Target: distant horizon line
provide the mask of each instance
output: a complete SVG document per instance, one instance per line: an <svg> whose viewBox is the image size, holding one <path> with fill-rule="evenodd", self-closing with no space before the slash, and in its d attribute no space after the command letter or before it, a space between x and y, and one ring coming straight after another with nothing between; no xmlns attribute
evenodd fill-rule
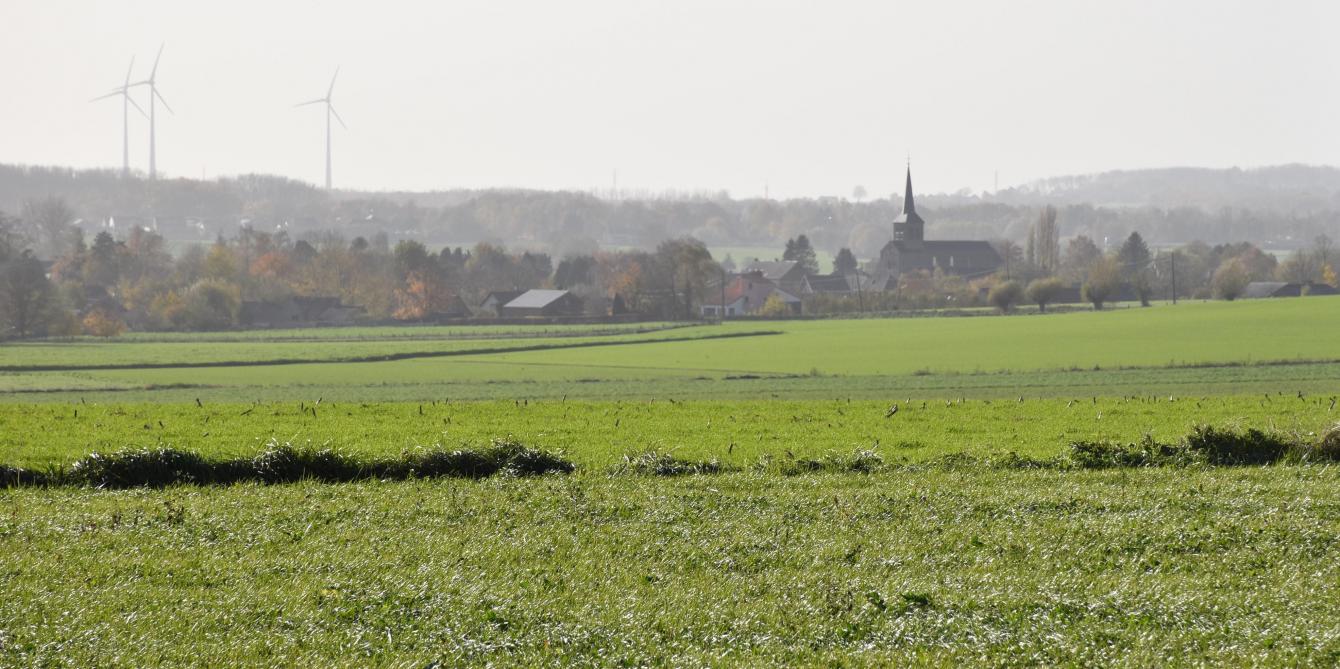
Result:
<svg viewBox="0 0 1340 669"><path fill-rule="evenodd" d="M478 186L458 186L426 189L396 188L337 187L328 189L307 180L276 173L255 171L197 177L160 172L155 180L146 171L132 168L128 177L140 181L182 181L200 183L220 182L248 177L265 177L287 180L318 191L333 194L396 195L418 194L427 195L467 192L503 192L576 193L592 195L602 199L636 199L640 196L681 196L706 198L723 194L730 200L765 200L772 201L841 199L850 200L851 193L777 197L758 195L739 196L726 187L675 188L621 187L545 187L506 185ZM1171 171L1229 172L1256 172L1289 168L1301 168L1325 170L1340 170L1340 165L1321 163L1288 162L1282 163L1248 166L1211 167L1185 164L1134 168L1116 168L1092 172L1052 175L992 190L975 190L965 186L954 191L920 192L917 197L974 197L1024 189L1051 181L1097 177L1114 174ZM107 166L85 167L72 165L16 163L0 162L0 168L101 173L124 179L120 168ZM891 191L887 193L871 191L868 200L873 201L903 196L900 192ZM625 198L616 197L621 193L630 194Z"/></svg>

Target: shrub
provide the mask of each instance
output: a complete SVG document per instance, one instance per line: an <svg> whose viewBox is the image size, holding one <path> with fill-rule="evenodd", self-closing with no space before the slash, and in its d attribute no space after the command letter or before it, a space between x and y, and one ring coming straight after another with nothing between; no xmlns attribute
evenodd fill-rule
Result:
<svg viewBox="0 0 1340 669"><path fill-rule="evenodd" d="M1233 258L1223 262L1215 271L1212 278L1212 285L1216 296L1228 301L1234 300L1242 295L1251 279L1250 274L1239 258Z"/></svg>
<svg viewBox="0 0 1340 669"><path fill-rule="evenodd" d="M239 289L235 285L219 280L202 280L191 287L184 296L179 317L185 327L192 330L213 330L230 327L236 322L241 302Z"/></svg>
<svg viewBox="0 0 1340 669"><path fill-rule="evenodd" d="M1065 283L1058 277L1049 277L1035 280L1029 283L1025 292L1027 300L1038 305L1039 311L1045 312L1046 306L1060 298L1065 289Z"/></svg>
<svg viewBox="0 0 1340 669"><path fill-rule="evenodd" d="M125 450L109 454L93 453L73 463L66 477L70 482L101 488L160 487L182 483L204 483L212 480L212 468L204 459L194 453L167 448Z"/></svg>
<svg viewBox="0 0 1340 669"><path fill-rule="evenodd" d="M1003 313L1007 313L1024 298L1024 289L1018 281L1005 281L994 286L989 292L988 297L989 302Z"/></svg>
<svg viewBox="0 0 1340 669"><path fill-rule="evenodd" d="M1120 286L1120 274L1118 266L1112 258L1100 258L1089 269L1087 278L1082 287L1083 299L1091 303L1095 310L1101 310L1104 304L1115 295Z"/></svg>

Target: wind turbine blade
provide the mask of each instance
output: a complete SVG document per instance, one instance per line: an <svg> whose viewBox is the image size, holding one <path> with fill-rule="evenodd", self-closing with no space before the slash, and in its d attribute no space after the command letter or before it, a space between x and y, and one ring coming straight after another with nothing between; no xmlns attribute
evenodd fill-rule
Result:
<svg viewBox="0 0 1340 669"><path fill-rule="evenodd" d="M331 81L329 88L328 87L327 100L331 97L335 83L339 73L340 68L338 65L337 67Z"/></svg>
<svg viewBox="0 0 1340 669"><path fill-rule="evenodd" d="M333 116L339 121L340 125L346 129L348 129L347 126L333 106L334 105L330 105L329 108Z"/></svg>
<svg viewBox="0 0 1340 669"><path fill-rule="evenodd" d="M167 102L155 87L151 87L152 94L158 98L158 99L169 112L175 114L170 107Z"/></svg>
<svg viewBox="0 0 1340 669"><path fill-rule="evenodd" d="M322 98L296 104L295 107L305 106L320 103L324 103L328 101L326 98Z"/></svg>
<svg viewBox="0 0 1340 669"><path fill-rule="evenodd" d="M125 89L117 89L109 93L93 98L88 101L92 102L116 96L125 94Z"/></svg>
<svg viewBox="0 0 1340 669"><path fill-rule="evenodd" d="M125 95L126 101L138 111L143 117L148 118L148 114L134 100L127 92Z"/></svg>
<svg viewBox="0 0 1340 669"><path fill-rule="evenodd" d="M133 55L128 68L124 86L129 87L135 59Z"/></svg>
<svg viewBox="0 0 1340 669"><path fill-rule="evenodd" d="M153 82L156 75L156 72L161 56L165 43L161 43L159 49L155 58L154 64L149 77L148 81Z"/></svg>

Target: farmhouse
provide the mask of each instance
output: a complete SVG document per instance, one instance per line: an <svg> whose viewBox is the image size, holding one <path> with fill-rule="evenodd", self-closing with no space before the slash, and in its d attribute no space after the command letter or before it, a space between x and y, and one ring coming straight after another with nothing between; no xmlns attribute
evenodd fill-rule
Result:
<svg viewBox="0 0 1340 669"><path fill-rule="evenodd" d="M1242 297L1252 299L1259 298L1333 295L1340 293L1337 289L1328 284L1308 282L1309 283L1273 282L1253 282L1248 284L1243 293Z"/></svg>
<svg viewBox="0 0 1340 669"><path fill-rule="evenodd" d="M861 289L862 277L858 274L847 274L834 273L827 275L808 275L803 278L800 291L801 295L832 294L842 295L854 293Z"/></svg>
<svg viewBox="0 0 1340 669"><path fill-rule="evenodd" d="M700 308L703 316L732 316L757 314L769 298L775 295L784 302L792 314L799 314L801 310L801 300L765 277L762 271L756 270L737 274L725 285L724 296L720 294L706 298Z"/></svg>
<svg viewBox="0 0 1340 669"><path fill-rule="evenodd" d="M492 291L488 293L479 305L481 311L496 316L501 316L502 306L515 299L525 292L525 290L507 290L505 291Z"/></svg>
<svg viewBox="0 0 1340 669"><path fill-rule="evenodd" d="M584 304L580 298L566 290L534 289L524 292L502 306L501 315L505 317L535 317L574 316L583 314Z"/></svg>
<svg viewBox="0 0 1340 669"><path fill-rule="evenodd" d="M353 323L358 316L367 310L362 306L343 305L339 297L314 297L292 296L281 300L243 301L238 321L245 326L261 328L300 327L331 325L345 325Z"/></svg>
<svg viewBox="0 0 1340 669"><path fill-rule="evenodd" d="M781 260L783 261L756 261L746 266L741 275L753 273L761 274L763 278L785 291L795 295L801 292L806 275L804 267L797 261Z"/></svg>
<svg viewBox="0 0 1340 669"><path fill-rule="evenodd" d="M916 212L909 166L905 188L903 212L893 223L893 238L880 252L880 265L893 279L904 273L920 270L960 276L969 279L981 278L994 273L1004 264L996 250L987 241L935 240L924 240L925 221Z"/></svg>

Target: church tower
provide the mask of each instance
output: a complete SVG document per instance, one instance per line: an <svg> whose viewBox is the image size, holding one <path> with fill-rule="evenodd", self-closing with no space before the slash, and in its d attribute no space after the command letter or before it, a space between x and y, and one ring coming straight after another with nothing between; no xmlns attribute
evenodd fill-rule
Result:
<svg viewBox="0 0 1340 669"><path fill-rule="evenodd" d="M924 240L924 221L916 212L909 164L907 174L904 198L903 213L893 221L893 238L895 242L903 242L905 246L920 245Z"/></svg>

